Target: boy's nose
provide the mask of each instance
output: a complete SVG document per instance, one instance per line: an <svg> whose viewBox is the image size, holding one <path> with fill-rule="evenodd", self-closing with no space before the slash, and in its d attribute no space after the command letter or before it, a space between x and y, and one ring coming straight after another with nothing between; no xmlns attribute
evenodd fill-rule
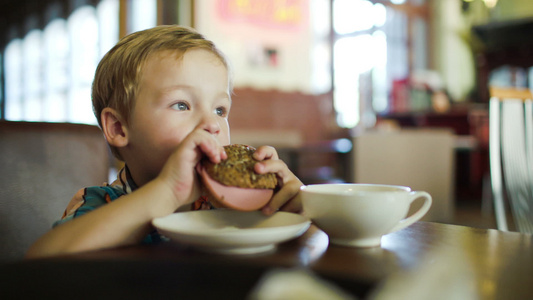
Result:
<svg viewBox="0 0 533 300"><path fill-rule="evenodd" d="M207 116L203 118L200 124L200 127L206 131L214 135L217 135L220 131L220 126L218 122L214 116Z"/></svg>

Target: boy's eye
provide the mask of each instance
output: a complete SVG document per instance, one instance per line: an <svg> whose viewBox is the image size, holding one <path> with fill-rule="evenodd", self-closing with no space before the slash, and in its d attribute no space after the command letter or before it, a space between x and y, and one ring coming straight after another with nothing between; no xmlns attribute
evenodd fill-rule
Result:
<svg viewBox="0 0 533 300"><path fill-rule="evenodd" d="M184 102L178 102L180 103L176 103L172 105L172 108L176 110L183 111L189 110L190 108L188 104Z"/></svg>
<svg viewBox="0 0 533 300"><path fill-rule="evenodd" d="M216 108L215 111L218 116L225 117L227 115L227 111L226 108L222 107L218 107L220 108Z"/></svg>

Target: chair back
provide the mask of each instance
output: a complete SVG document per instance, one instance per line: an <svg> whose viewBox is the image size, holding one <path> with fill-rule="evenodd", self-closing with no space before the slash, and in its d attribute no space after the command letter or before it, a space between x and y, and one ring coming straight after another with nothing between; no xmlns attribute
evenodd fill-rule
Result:
<svg viewBox="0 0 533 300"><path fill-rule="evenodd" d="M99 185L108 180L110 160L109 150L101 131L98 127L89 125L58 123L18 122L0 121L0 261L10 261L22 258L25 252L32 243L51 228L54 221L59 220L69 201L78 190L86 186Z"/></svg>
<svg viewBox="0 0 533 300"><path fill-rule="evenodd" d="M426 129L405 129L393 131L367 131L355 137L353 145L353 173L354 182L361 183L400 185L409 186L413 190L427 191L433 199L432 207L422 220L427 221L449 222L453 219L454 203L453 199L454 193L455 159L455 136L451 130L440 128L428 128ZM418 203L414 203L412 209L416 209Z"/></svg>
<svg viewBox="0 0 533 300"><path fill-rule="evenodd" d="M498 229L507 231L512 224L518 232L533 234L533 99L530 89L504 88L490 87L489 120L489 143L490 173L495 213ZM507 220L506 209L510 209L513 221L512 223Z"/></svg>

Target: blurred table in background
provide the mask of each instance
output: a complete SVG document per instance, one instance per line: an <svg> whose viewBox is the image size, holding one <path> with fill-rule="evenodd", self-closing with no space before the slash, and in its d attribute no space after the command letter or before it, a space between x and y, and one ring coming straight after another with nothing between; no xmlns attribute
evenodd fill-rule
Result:
<svg viewBox="0 0 533 300"><path fill-rule="evenodd" d="M382 184L407 186L416 191L426 191L432 196L432 204L430 209L424 216L422 220L427 221L433 221L449 223L453 220L455 209L455 196L454 198L456 136L450 129L440 128L416 128L385 131L379 130L374 130L363 132L353 138L354 144L352 169L354 182L359 183ZM419 201L414 201L411 208L413 214L423 204Z"/></svg>
<svg viewBox="0 0 533 300"><path fill-rule="evenodd" d="M353 145L351 139L342 138L337 139L318 141L304 144L297 147L286 147L278 148L279 157L284 160L292 171L300 178L304 184L330 183L351 182L351 153Z"/></svg>
<svg viewBox="0 0 533 300"><path fill-rule="evenodd" d="M349 154L352 149L352 142L346 138L316 141L310 142L305 142L301 132L294 130L236 130L231 132L231 143L245 144L255 147L266 145L275 147L279 156L288 166L291 171L305 184L332 182L346 182L350 181L350 174Z"/></svg>
<svg viewBox="0 0 533 300"><path fill-rule="evenodd" d="M420 112L414 113L403 113L379 116L377 122L389 121L393 121L401 128L447 128L452 130L457 137L455 157L455 199L459 201L480 202L483 196L484 180L489 172L488 153L488 106L480 104L468 106L445 113Z"/></svg>

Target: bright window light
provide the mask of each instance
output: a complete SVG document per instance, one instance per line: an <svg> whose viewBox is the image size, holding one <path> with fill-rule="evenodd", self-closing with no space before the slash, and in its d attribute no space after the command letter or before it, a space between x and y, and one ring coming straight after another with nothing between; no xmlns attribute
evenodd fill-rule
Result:
<svg viewBox="0 0 533 300"><path fill-rule="evenodd" d="M362 73L370 70L376 63L377 58L375 40L372 36L368 34L343 38L338 40L335 44L334 48L335 54L335 69L341 70L348 69L352 70L357 73Z"/></svg>
<svg viewBox="0 0 533 300"><path fill-rule="evenodd" d="M65 19L56 19L47 25L43 32L44 38L44 52L45 56L44 63L44 68L45 98L43 110L44 121L50 121L59 122L67 120L67 94L69 82L68 61L69 49L69 43L67 25Z"/></svg>
<svg viewBox="0 0 533 300"><path fill-rule="evenodd" d="M111 0L103 0L98 4L96 13L98 22L99 32L99 57L101 58L118 42L119 36L119 1Z"/></svg>
<svg viewBox="0 0 533 300"><path fill-rule="evenodd" d="M338 116L338 122L339 126L347 128L355 127L358 123L360 118L359 79L360 75L378 66L381 70L385 68L386 64L386 52L387 46L385 37L383 33L371 35L366 34L339 39L334 46L334 55L335 59L334 66L335 90L334 94L335 106Z"/></svg>
<svg viewBox="0 0 533 300"><path fill-rule="evenodd" d="M373 108L375 112L381 113L385 112L388 108L388 97L387 74L387 39L385 33L382 31L376 31L372 36L374 40L375 50L375 65L372 73L373 93Z"/></svg>
<svg viewBox="0 0 533 300"><path fill-rule="evenodd" d="M32 121L42 121L42 109L43 101L42 97L43 93L43 86L41 78L42 67L43 67L41 54L43 46L42 39L42 31L35 29L29 32L24 39L22 48L23 58L23 111L25 120Z"/></svg>
<svg viewBox="0 0 533 300"><path fill-rule="evenodd" d="M68 29L72 45L70 58L71 74L71 84L68 101L69 103L68 111L69 121L75 123L81 123L96 124L96 120L93 114L90 89L99 57L98 48L98 28L96 15L96 11L93 7L87 6L79 7L69 18L68 23Z"/></svg>
<svg viewBox="0 0 533 300"><path fill-rule="evenodd" d="M22 96L23 73L22 68L23 57L22 56L22 39L13 39L8 45L5 50L4 63L5 85L5 118L8 120L19 120L23 119Z"/></svg>
<svg viewBox="0 0 533 300"><path fill-rule="evenodd" d="M33 29L20 39L14 39L9 42L4 52L5 108L4 115L7 120L20 121L70 122L96 124L92 109L91 86L98 61L118 40L118 30L119 0L100 0L98 6L84 5L76 8L67 19L55 18L45 25L43 30ZM138 1L134 4L156 3L156 0ZM150 13L148 9L144 11Z"/></svg>
<svg viewBox="0 0 533 300"><path fill-rule="evenodd" d="M365 0L335 0L333 4L334 26L334 30L339 34L343 34L370 29L374 24L373 4L369 1Z"/></svg>
<svg viewBox="0 0 533 300"><path fill-rule="evenodd" d="M130 32L134 32L142 30L153 27L157 25L157 0L136 0L136 1L130 1L131 7L132 22L129 25Z"/></svg>
<svg viewBox="0 0 533 300"><path fill-rule="evenodd" d="M386 7L382 4L381 3L377 3L373 5L374 25L374 26L379 27L383 26L385 24L387 16L387 11Z"/></svg>
<svg viewBox="0 0 533 300"><path fill-rule="evenodd" d="M382 3L373 4L369 1L365 0L335 0L333 5L334 19L334 30L339 34L344 34L371 29L373 26L380 27L384 25L386 21L386 8Z"/></svg>

